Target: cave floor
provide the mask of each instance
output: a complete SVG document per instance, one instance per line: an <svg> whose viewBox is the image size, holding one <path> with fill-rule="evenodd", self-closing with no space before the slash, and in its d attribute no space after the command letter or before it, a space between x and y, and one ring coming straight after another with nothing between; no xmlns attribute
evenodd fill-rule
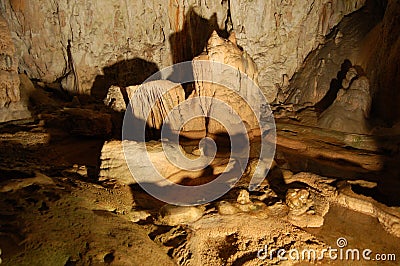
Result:
<svg viewBox="0 0 400 266"><path fill-rule="evenodd" d="M372 137L330 132L313 127L312 123L302 123L301 119L277 119L277 141L276 164L267 177L268 183L260 190L250 193L250 199L261 204L266 211L252 212L235 210L231 215L221 213L221 202L227 202L234 207L238 193L246 187L240 183L223 197L202 207L202 218L188 221L182 224L160 222L160 210L165 204L145 193L139 186L97 180L103 142L119 132L93 135L87 134L93 125L79 124L80 130L73 132L65 122L65 116L55 109L47 110L37 109L34 120L5 124L0 127L0 183L0 236L1 260L4 265L165 265L196 265L200 262L209 265L264 265L277 263L276 259L269 261L257 259L257 250L267 243L271 246L289 248L313 247L320 249L327 246L336 247L336 241L340 236L347 239L349 248L370 249L376 252L399 255L400 242L393 232L399 229L395 217L400 217L399 201L398 138L396 134ZM389 220L384 226L378 221L379 217L346 208L342 205L331 203L322 226L317 228L293 226L280 210L285 213L285 193L296 182L313 191L316 198L321 198L311 185L301 179L289 182L284 178L291 172L289 179L295 179L298 172L309 172L332 179L329 184L340 196L339 185L345 182L354 194L350 197L361 199L387 214ZM79 114L68 112L68 119L74 122L80 121L80 112L86 112L79 107L67 107L77 109ZM352 261L350 265L381 265L383 261ZM318 263L343 265L348 262L331 261L326 258ZM102 117L102 109L93 103L91 111ZM390 265L398 265L395 261L386 261Z"/></svg>

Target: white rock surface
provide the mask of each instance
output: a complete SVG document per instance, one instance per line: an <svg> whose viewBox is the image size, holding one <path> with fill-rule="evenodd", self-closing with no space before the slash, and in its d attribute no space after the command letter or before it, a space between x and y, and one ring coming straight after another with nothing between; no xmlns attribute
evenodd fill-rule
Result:
<svg viewBox="0 0 400 266"><path fill-rule="evenodd" d="M174 183L178 183L188 179L194 179L205 176L203 170L184 170L189 168L191 161L187 162L183 162L178 158L197 159L196 156L186 153L180 145L178 149L167 142L161 142L151 141L146 143L146 147L143 147L139 142L125 140L124 142L114 140L105 142L102 149L100 158L101 162L99 177L100 181L106 182L128 184L135 184L137 180L150 180L155 180L153 175L156 171L163 177ZM222 159L216 159L216 166L226 162ZM145 151L149 159L148 160L142 156ZM174 161L170 161L171 158L180 163L180 165L174 164ZM127 158L130 164L132 172L128 169ZM196 163L201 165L201 161ZM220 174L223 170L215 174ZM204 165L207 165L205 161Z"/></svg>
<svg viewBox="0 0 400 266"><path fill-rule="evenodd" d="M121 91L121 88L120 88L116 86L111 86L109 89L105 99L103 100L104 104L112 109L117 112L124 112L126 109L126 104Z"/></svg>
<svg viewBox="0 0 400 266"><path fill-rule="evenodd" d="M137 58L156 63L160 68L170 65L174 62L172 54L181 53L182 46L186 46L186 40L196 42L195 29L189 30L188 35L193 34L185 39L178 37L175 46L171 47L169 38L175 38L174 33L188 30L188 23L185 19L187 15L197 13L192 16L193 23L200 16L208 19L215 14L218 27L223 27L226 16L227 4L217 1L206 5L203 0L156 1L134 0L88 1L84 3L80 1L66 1L44 0L39 2L29 1L10 1L6 0L0 7L1 12L10 24L20 60L20 69L27 72L29 78L37 78L49 83L61 77L65 77L64 87L69 90L89 94L96 76L103 75L103 68L124 60L131 60Z"/></svg>

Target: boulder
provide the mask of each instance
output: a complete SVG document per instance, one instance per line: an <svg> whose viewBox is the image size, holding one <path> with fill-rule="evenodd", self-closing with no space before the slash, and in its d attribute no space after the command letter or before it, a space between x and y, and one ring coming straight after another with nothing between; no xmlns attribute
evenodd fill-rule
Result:
<svg viewBox="0 0 400 266"><path fill-rule="evenodd" d="M108 90L106 97L103 102L104 102L104 104L112 109L117 112L124 112L126 109L126 104L122 93L120 88L117 86L111 86Z"/></svg>
<svg viewBox="0 0 400 266"><path fill-rule="evenodd" d="M186 164L176 165L169 160L172 158L176 160L182 156L193 160L200 157L187 153L181 146L177 147L167 142L150 141L146 143L146 153L152 165L141 156L136 156L143 153L144 148L139 142L126 140L124 141L108 141L104 143L101 153L101 163L99 176L101 181L106 182L128 184L133 184L137 183L134 177L134 175L141 180L146 180L146 175L149 176L147 180L155 180L150 175L154 173L148 168L151 167L157 171L163 177L174 183L184 183L190 185L197 185L189 181L199 178L199 182L204 179L212 178L222 173L226 167L217 167L228 164L224 158L216 158L213 162L213 166L216 170L215 172L205 173L204 170L185 170L191 166ZM137 167L134 169L128 169L127 158L131 166Z"/></svg>

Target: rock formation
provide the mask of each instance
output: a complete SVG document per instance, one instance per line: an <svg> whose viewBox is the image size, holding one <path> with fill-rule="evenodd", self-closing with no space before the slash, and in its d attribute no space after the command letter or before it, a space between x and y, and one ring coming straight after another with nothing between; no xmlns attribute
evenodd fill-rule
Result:
<svg viewBox="0 0 400 266"><path fill-rule="evenodd" d="M201 109L211 117L217 117L217 114L211 114L214 112L220 112L224 109L212 106L218 104L214 99L218 100L228 105L231 110L240 116L241 120L240 122L245 124L248 133L259 128L256 115L249 105L249 101L256 106L260 106L262 101L257 86L250 83L257 84L258 72L257 67L248 54L237 46L235 34L234 33L226 40L218 36L217 32L214 31L211 36L203 53L193 59L193 68L195 83L195 89L190 97L210 97L213 99L207 100L200 100ZM206 126L207 133L212 134L222 134L227 133L227 128L234 128L238 126L233 124L220 125L222 124L214 119L210 119ZM204 64L202 60L220 63L232 67L232 69ZM234 123L233 119L229 122ZM245 81L245 77L249 79ZM245 95L247 99L243 98Z"/></svg>
<svg viewBox="0 0 400 266"><path fill-rule="evenodd" d="M353 65L359 65L365 69L365 66L360 65L358 57L363 55L359 44L365 43L365 37L378 22L381 18L380 13L382 10L372 4L368 4L364 9L358 11L352 16L344 18L338 26L337 30L326 40L326 44L319 49L312 52L306 60L302 68L295 74L290 83L284 90L284 102L302 106L311 105L317 105L318 108L325 110L334 100L338 91L342 86L342 81L349 69ZM368 21L368 23L364 23L360 21Z"/></svg>
<svg viewBox="0 0 400 266"><path fill-rule="evenodd" d="M103 101L105 105L117 112L125 112L126 110L126 104L120 87L115 86L111 86L108 90L106 97Z"/></svg>
<svg viewBox="0 0 400 266"><path fill-rule="evenodd" d="M326 128L344 132L353 133L365 134L370 131L367 120L370 112L372 99L371 98L370 87L368 78L364 76L359 76L355 68L350 68L342 82L342 87L339 91L336 99L330 107L321 114L318 121L318 125L324 128Z"/></svg>
<svg viewBox="0 0 400 266"><path fill-rule="evenodd" d="M394 123L398 120L397 103L400 95L392 89L399 86L399 68L395 67L399 52L399 29L396 18L400 8L398 1L367 1L364 8L345 18L339 23L335 31L326 40L326 44L310 53L300 70L295 74L286 88L282 88L283 93L282 98L284 102L302 106L315 105L323 110L327 108L332 102L341 86L342 79L351 65L357 65L363 68L366 76L369 80L371 93L374 97L372 103L373 116L386 123Z"/></svg>
<svg viewBox="0 0 400 266"><path fill-rule="evenodd" d="M204 207L200 206L201 207L189 206L178 206L166 204L160 210L159 223L171 226L183 225L187 224L192 223L198 220L203 216L204 212Z"/></svg>
<svg viewBox="0 0 400 266"><path fill-rule="evenodd" d="M311 193L305 189L289 189L286 195L286 203L289 207L288 220L292 223L297 226L304 227L321 227L324 221L324 217L329 209L329 205L323 198L319 198L315 193Z"/></svg>
<svg viewBox="0 0 400 266"><path fill-rule="evenodd" d="M336 180L323 177L310 173L297 173L299 174L289 176L284 180L288 184L295 182L301 182L307 185L315 191L319 191L319 196L324 198L320 198L316 201L320 206L326 206L327 202L341 205L352 210L369 215L378 219L382 226L390 233L398 237L400 236L400 215L396 208L392 208L380 203L369 197L355 193L352 189L351 183L356 184L356 181L343 181L338 183L336 187L331 184ZM364 186L370 186L369 183L361 180L360 183ZM324 210L323 215L327 214ZM327 211L326 207L322 209Z"/></svg>
<svg viewBox="0 0 400 266"><path fill-rule="evenodd" d="M190 116L194 113L201 115L200 105L183 106L179 105L185 101L185 92L181 84L175 83L168 80L153 80L145 83L141 85L137 85L125 87L111 86L104 100L105 105L118 112L125 112L129 103L133 122L137 124L140 128L141 121L145 121L146 129L161 130L164 125L174 130L176 134L186 135L191 138L199 138L205 135L205 125L204 118L200 118L190 121ZM126 91L128 103L125 101L122 90ZM178 113L171 113L175 107ZM182 129L179 125L183 125Z"/></svg>
<svg viewBox="0 0 400 266"><path fill-rule="evenodd" d="M126 157L129 154L138 154L143 147L134 141L124 141L122 144L121 141L109 141L104 143L100 156L101 163L99 177L103 182L129 184L134 184L137 182L131 174L136 175L142 180L146 179L145 175L152 174L145 169L151 166L144 164L144 158L132 157L130 163L140 168L141 174L138 173L139 169L135 172L130 172L127 164ZM201 170L195 171L185 170L177 166L169 160L164 149L163 145L171 145L167 143L163 143L155 141L149 141L146 145L148 155L153 166L163 177L170 180L171 182L180 183L190 182L191 180L200 179L200 184L202 178L206 180L212 179L226 170L226 165L228 161L224 158L216 158L213 165L215 170L209 173L205 173ZM178 152L182 152L182 155L192 159L198 158L198 156L188 153L180 146L178 150L172 149L168 156L180 158ZM124 148L127 152L124 155Z"/></svg>
<svg viewBox="0 0 400 266"><path fill-rule="evenodd" d="M82 5L79 1L67 2L48 0L44 1L39 4L25 1L6 1L1 6L1 12L10 24L11 30L16 33L14 39L20 59L20 70L26 72L30 78L36 78L48 83L62 78L64 89L77 93L90 94L96 77L106 75L106 79L111 79L105 68L115 66L119 63L124 63L117 73L109 73L119 75L119 79L129 78L125 74L139 75L131 72L132 68L145 71L142 64L146 62L156 63L160 68L172 65L179 56L174 54L181 54L183 49L190 51L188 47L197 42L194 29L187 29L189 16L200 23L202 28L196 28L196 33L208 34L210 24L201 20L207 20L214 16L216 20L214 28L223 28L228 8L227 3L215 2L205 6L200 0L182 1L129 1L123 2L116 0L105 2L92 1ZM186 30L193 31L193 40L186 43L187 37L172 36ZM129 77L136 85L144 81Z"/></svg>
<svg viewBox="0 0 400 266"><path fill-rule="evenodd" d="M122 143L119 141L111 141L105 143L102 150L101 160L102 162L100 169L100 180L105 181L116 181L125 184L132 184L137 183L129 170L124 152ZM178 181L186 175L182 170L171 163L165 155L163 150L162 143L158 142L151 142L147 144L147 149L151 158L151 161L160 173L160 174L166 178L172 178L176 181ZM138 153L141 148L136 142L131 142L124 144L131 150L133 154ZM138 166L142 167L144 170L149 165L140 165L139 161L143 158L136 158ZM199 177L199 174L198 174L194 176Z"/></svg>
<svg viewBox="0 0 400 266"><path fill-rule="evenodd" d="M219 214L224 215L232 215L240 213L248 213L255 216L260 217L268 217L269 212L265 203L260 200L256 199L250 199L249 191L242 189L239 194L235 202L223 201L218 202L217 207Z"/></svg>
<svg viewBox="0 0 400 266"><path fill-rule="evenodd" d="M289 247L295 249L300 249L307 248L319 251L326 247L324 243L316 239L310 234L300 230L296 227L288 223L273 217L265 217L262 219L244 214L221 216L223 215L209 215L192 224L193 230L187 235L188 242L174 250L173 256L180 260L188 263L184 265L198 265L202 264L211 265L231 265L237 264L259 265L263 263L278 263L279 259L275 256L269 256L271 250L277 250L284 247ZM258 250L267 247L266 252L259 252L260 257L257 257ZM293 243L293 239L298 239Z"/></svg>
<svg viewBox="0 0 400 266"><path fill-rule="evenodd" d="M146 122L147 126L152 129L161 130L163 124L169 115L170 120L168 120L170 128L180 128L175 124L179 125L181 121L185 116L185 112L187 116L190 110L182 111L184 112L178 111L183 116L170 115L171 112L175 107L180 108L178 107L185 99L185 93L181 85L167 80L158 80L145 83L141 85L127 87L126 89L132 110L133 122L141 120ZM201 126L198 130L202 130Z"/></svg>
<svg viewBox="0 0 400 266"><path fill-rule="evenodd" d="M227 134L227 129L238 131L238 123L243 124L250 135L260 134L259 124L255 113L261 110L253 110L250 105L255 106L260 106L262 102L261 95L257 85L258 70L255 64L248 54L237 46L234 33L227 39L221 38L215 30L211 36L202 54L193 59L194 90L186 100L183 86L168 80L152 80L139 85L122 88L115 86L110 87L104 103L116 111L125 111L125 102L123 98L122 90L126 91L131 106L133 123L137 124L136 128L140 128L140 121L145 121L149 129L161 130L163 124L178 134L194 139L204 137L208 134L213 135ZM227 117L224 121L216 121L215 117ZM221 108L220 103L224 104L227 108Z"/></svg>

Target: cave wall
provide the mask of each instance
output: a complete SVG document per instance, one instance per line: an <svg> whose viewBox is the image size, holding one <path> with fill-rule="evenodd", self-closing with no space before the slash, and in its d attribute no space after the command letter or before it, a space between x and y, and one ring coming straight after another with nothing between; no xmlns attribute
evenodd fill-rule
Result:
<svg viewBox="0 0 400 266"><path fill-rule="evenodd" d="M400 110L396 107L400 101L400 94L398 89L400 85L400 66L399 62L400 54L400 2L395 0L367 0L364 8L343 19L329 36L324 45L310 53L302 67L294 76L286 88L283 88L282 98L285 102L301 106L314 105L322 112L334 101L340 88L347 71L352 66L356 66L360 75L368 77L372 103L371 111L369 117L380 125L389 126L398 121L400 117Z"/></svg>
<svg viewBox="0 0 400 266"><path fill-rule="evenodd" d="M38 79L48 82L63 79L63 87L67 90L79 93L90 94L96 77L104 74L103 68L112 66L118 63L123 65L123 69L126 73L143 70L144 66L154 63L160 68L167 66L188 56L182 49L187 49L186 44L190 44L191 34L188 23L196 20L195 15L205 18L202 27L195 30L199 35L208 30L207 19L213 18L217 24L215 27L224 27L227 11L227 3L223 4L215 1L206 5L204 0L189 0L154 1L138 0L83 1L77 0L69 1L41 0L37 1L19 0L6 0L0 8L1 12L9 23L17 51L20 58L20 72L26 72L30 78ZM180 35L180 31L187 31L186 37ZM150 73L157 69L150 67ZM170 37L173 43L175 47L171 47ZM121 70L120 65L115 71ZM189 14L193 18L186 18ZM142 60L133 60L138 58Z"/></svg>
<svg viewBox="0 0 400 266"><path fill-rule="evenodd" d="M400 2L395 0L389 0L382 20L367 36L365 41L362 45L360 54L357 59L357 63L364 67L367 75L370 80L370 84L372 91L372 106L371 115L387 123L388 127L400 120L400 109L398 108L400 101L400 65L399 61L400 57Z"/></svg>
<svg viewBox="0 0 400 266"><path fill-rule="evenodd" d="M20 94L19 87L20 83L17 70L18 70L18 60L15 56L15 50L8 26L8 25L4 18L0 15L0 50L1 48L0 58L0 108L6 107L13 103L20 101Z"/></svg>
<svg viewBox="0 0 400 266"><path fill-rule="evenodd" d="M20 79L18 73L18 59L16 56L16 52L10 32L7 22L0 14L0 123L15 120L26 119L30 117L30 113L27 108L27 98L25 94L20 92Z"/></svg>
<svg viewBox="0 0 400 266"><path fill-rule="evenodd" d="M232 19L238 42L254 59L259 69L259 82L267 97L271 102L276 96L278 91L284 87L295 72L299 70L309 53L325 42L325 36L341 21L343 17L359 9L365 4L365 0L344 0L322 1L306 0L301 1L287 0L255 0L249 1L231 0Z"/></svg>
<svg viewBox="0 0 400 266"><path fill-rule="evenodd" d="M115 72L127 72L121 77L134 76L138 69L143 69L144 74L149 74L171 64L191 59L201 51L213 30L217 30L222 36L233 28L237 35L237 41L254 59L260 71L259 81L261 87L270 101L274 100L278 90L300 67L306 56L324 40L324 36L346 15L362 7L366 0L323 0L319 1L265 0L242 1L234 0L184 0L154 1L136 0L84 1L72 0L68 1L42 0L35 1L21 0L6 0L0 2L0 12L9 23L19 60L19 71L24 72L31 78L47 82L62 81L64 89L77 93L88 94L93 93L97 77L103 76L105 80L110 79L117 84L119 76L115 77ZM133 78L129 83L139 83L143 80ZM106 76L105 69L110 71L110 77Z"/></svg>
<svg viewBox="0 0 400 266"><path fill-rule="evenodd" d="M303 65L294 76L287 88L283 88L284 95L283 99L288 103L292 103L298 105L316 105L322 110L327 108L334 100L348 69L353 65L360 65L359 58L365 53L361 47L366 41L366 37L382 19L386 6L383 4L379 5L377 0L368 0L364 8L343 19L325 41L324 45L310 53Z"/></svg>

